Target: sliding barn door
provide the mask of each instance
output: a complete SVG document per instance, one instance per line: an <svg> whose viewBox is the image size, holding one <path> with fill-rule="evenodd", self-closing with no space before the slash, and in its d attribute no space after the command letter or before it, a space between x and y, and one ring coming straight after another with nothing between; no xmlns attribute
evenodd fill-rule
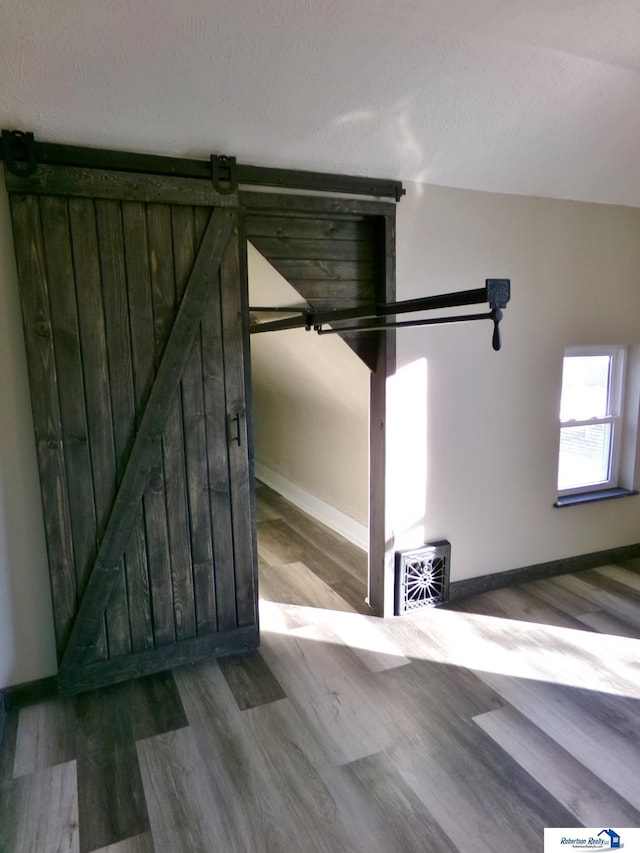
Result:
<svg viewBox="0 0 640 853"><path fill-rule="evenodd" d="M70 168L40 166L32 177L7 176L19 276L55 620L61 689L73 692L167 668L208 655L249 648L258 644L255 539L246 396L248 350L245 293L238 234L237 193L218 193L208 181Z"/></svg>

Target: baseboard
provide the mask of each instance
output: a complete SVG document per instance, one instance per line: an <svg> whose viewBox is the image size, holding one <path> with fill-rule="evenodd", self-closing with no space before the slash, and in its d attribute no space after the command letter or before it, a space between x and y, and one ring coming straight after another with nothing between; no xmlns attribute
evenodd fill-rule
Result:
<svg viewBox="0 0 640 853"><path fill-rule="evenodd" d="M256 477L312 517L365 551L369 551L369 532L368 527L358 522L346 514L301 488L268 467L256 461L255 466Z"/></svg>
<svg viewBox="0 0 640 853"><path fill-rule="evenodd" d="M6 711L30 705L53 698L58 695L58 676L53 676L5 688L3 691Z"/></svg>
<svg viewBox="0 0 640 853"><path fill-rule="evenodd" d="M504 572L476 577L450 583L449 594L449 601L453 601L492 590L588 569L611 563L616 563L640 557L640 543L615 548L528 566Z"/></svg>

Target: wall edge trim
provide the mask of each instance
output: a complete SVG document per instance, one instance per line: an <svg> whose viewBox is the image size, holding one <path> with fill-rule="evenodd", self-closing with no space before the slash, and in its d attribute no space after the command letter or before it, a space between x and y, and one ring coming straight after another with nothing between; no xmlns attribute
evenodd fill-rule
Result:
<svg viewBox="0 0 640 853"><path fill-rule="evenodd" d="M369 530L367 526L357 521L321 499L301 488L277 472L266 466L256 460L255 465L256 478L279 493L285 498L312 517L366 552L369 547Z"/></svg>
<svg viewBox="0 0 640 853"><path fill-rule="evenodd" d="M558 575L590 569L609 563L616 563L640 557L640 543L623 546L523 567L517 569L451 582L449 593L449 601L453 602L474 595L527 582L553 577Z"/></svg>

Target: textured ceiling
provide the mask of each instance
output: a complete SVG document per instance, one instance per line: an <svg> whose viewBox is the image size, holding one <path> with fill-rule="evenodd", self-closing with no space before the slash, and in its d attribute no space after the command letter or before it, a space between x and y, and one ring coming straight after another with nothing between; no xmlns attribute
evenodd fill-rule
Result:
<svg viewBox="0 0 640 853"><path fill-rule="evenodd" d="M179 0L0 0L0 126L34 131L40 139L201 157L213 151L235 154L241 162L370 175L485 190L640 205L640 2L636 0Z"/></svg>

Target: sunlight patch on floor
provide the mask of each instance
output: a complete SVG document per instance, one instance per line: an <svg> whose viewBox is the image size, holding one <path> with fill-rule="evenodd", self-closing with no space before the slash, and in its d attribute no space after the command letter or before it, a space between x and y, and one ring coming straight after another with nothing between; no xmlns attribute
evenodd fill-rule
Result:
<svg viewBox="0 0 640 853"><path fill-rule="evenodd" d="M303 634L306 626L321 625L357 655L385 655L402 665L407 659L428 661L466 668L470 670L547 682L640 699L640 640L519 620L433 608L420 613L384 620L372 616L262 601L260 607L262 633Z"/></svg>

